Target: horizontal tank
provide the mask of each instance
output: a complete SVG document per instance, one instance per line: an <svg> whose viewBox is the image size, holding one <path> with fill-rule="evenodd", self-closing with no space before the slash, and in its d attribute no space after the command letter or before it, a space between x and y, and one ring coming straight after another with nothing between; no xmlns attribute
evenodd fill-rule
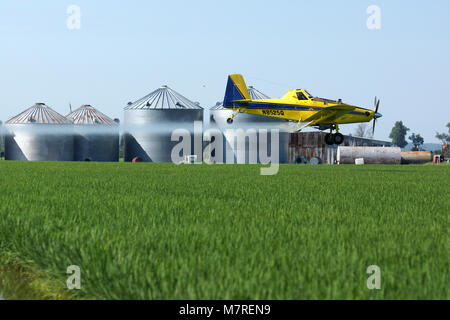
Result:
<svg viewBox="0 0 450 320"><path fill-rule="evenodd" d="M420 164L430 162L432 161L432 154L431 152L421 151L418 151L414 152L401 152L402 163L407 164Z"/></svg>
<svg viewBox="0 0 450 320"><path fill-rule="evenodd" d="M74 123L74 161L80 161L116 162L119 160L119 124L90 105L83 105L68 115L66 117Z"/></svg>
<svg viewBox="0 0 450 320"><path fill-rule="evenodd" d="M203 120L203 109L198 104L191 101L167 86L163 86L148 95L127 106L124 111L124 153L125 161L131 161L136 158L146 162L167 162L178 161L188 155L196 155L198 163L202 161L202 142ZM178 152L174 148L182 142L187 146ZM186 137L180 138L176 137L177 132L184 133L188 132ZM194 134L194 121L197 126L196 137ZM185 138L191 141L184 141ZM174 140L176 141L172 141L172 133Z"/></svg>
<svg viewBox="0 0 450 320"><path fill-rule="evenodd" d="M351 147L339 146L337 152L337 162L340 164L355 164L355 160L358 158L363 158L365 164L401 164L401 149L397 147Z"/></svg>
<svg viewBox="0 0 450 320"><path fill-rule="evenodd" d="M73 161L73 127L71 122L66 118L42 103L36 103L35 105L16 116L6 122L5 151L5 160L44 161Z"/></svg>

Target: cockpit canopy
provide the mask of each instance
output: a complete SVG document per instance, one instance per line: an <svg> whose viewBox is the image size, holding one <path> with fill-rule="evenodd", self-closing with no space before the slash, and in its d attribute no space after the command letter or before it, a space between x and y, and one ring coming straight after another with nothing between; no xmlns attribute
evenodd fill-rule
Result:
<svg viewBox="0 0 450 320"><path fill-rule="evenodd" d="M298 100L309 100L313 98L313 97L307 90L303 89L298 89L297 88L296 93Z"/></svg>
<svg viewBox="0 0 450 320"><path fill-rule="evenodd" d="M307 101L317 102L321 102L325 105L328 105L329 103L334 104L340 104L342 103L341 99L337 100L338 101L334 100L323 98L312 96L307 90L303 89L299 89L295 90L289 90L288 93L281 99L294 99L300 101L309 102Z"/></svg>

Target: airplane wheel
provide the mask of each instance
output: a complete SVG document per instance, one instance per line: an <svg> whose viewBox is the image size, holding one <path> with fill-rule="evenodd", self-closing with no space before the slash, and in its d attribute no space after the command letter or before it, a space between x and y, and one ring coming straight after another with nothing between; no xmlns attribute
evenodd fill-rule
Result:
<svg viewBox="0 0 450 320"><path fill-rule="evenodd" d="M337 133L333 135L333 142L337 145L339 145L343 143L344 141L344 136L342 134L338 133Z"/></svg>
<svg viewBox="0 0 450 320"><path fill-rule="evenodd" d="M233 119L232 118L228 118L227 121L228 124L232 124L233 123Z"/></svg>
<svg viewBox="0 0 450 320"><path fill-rule="evenodd" d="M325 143L328 145L333 145L334 143L334 135L330 134L326 134L325 139Z"/></svg>

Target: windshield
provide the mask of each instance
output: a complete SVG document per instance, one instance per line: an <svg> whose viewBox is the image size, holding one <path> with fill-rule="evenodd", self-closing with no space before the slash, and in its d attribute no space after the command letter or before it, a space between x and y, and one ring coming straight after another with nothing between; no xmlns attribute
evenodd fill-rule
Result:
<svg viewBox="0 0 450 320"><path fill-rule="evenodd" d="M298 101L299 100L308 100L305 95L301 92L297 92Z"/></svg>
<svg viewBox="0 0 450 320"><path fill-rule="evenodd" d="M304 91L309 98L313 98L313 96L306 90L304 90Z"/></svg>

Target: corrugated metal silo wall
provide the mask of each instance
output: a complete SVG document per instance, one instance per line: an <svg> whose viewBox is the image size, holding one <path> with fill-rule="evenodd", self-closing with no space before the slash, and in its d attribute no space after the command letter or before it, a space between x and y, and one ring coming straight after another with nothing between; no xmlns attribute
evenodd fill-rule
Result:
<svg viewBox="0 0 450 320"><path fill-rule="evenodd" d="M14 124L6 126L7 130L5 141L5 160L38 161L73 161L73 127L69 125L41 124Z"/></svg>
<svg viewBox="0 0 450 320"><path fill-rule="evenodd" d="M199 121L203 124L203 109L160 109L140 110L131 109L124 111L124 155L125 161L132 161L133 158L138 157L147 162L172 162L171 154L173 149L179 142L177 141L171 141L172 132L176 129L187 129L191 134L191 154L197 155L197 161L202 161L202 151L201 153L202 136L198 137L194 137L194 121ZM200 139L200 151L196 152L194 149L194 139Z"/></svg>
<svg viewBox="0 0 450 320"><path fill-rule="evenodd" d="M119 159L119 129L115 127L104 125L75 125L74 130L74 161L82 161L117 162Z"/></svg>
<svg viewBox="0 0 450 320"><path fill-rule="evenodd" d="M210 128L216 129L221 131L223 140L223 159L218 159L216 163L262 163L261 155L273 158L271 150L276 148L271 144L272 138L271 129L280 129L279 125L280 121L277 119L242 113L238 114L234 119L233 124L229 124L225 121L232 116L233 111L225 109L220 109L216 110L210 110ZM289 133L280 131L278 142L278 163L288 163L288 155ZM268 134L265 138L261 131L262 129L266 129ZM240 148L238 141L244 141L245 138L245 144L242 144L243 148ZM264 137L266 141L265 148L263 139Z"/></svg>

